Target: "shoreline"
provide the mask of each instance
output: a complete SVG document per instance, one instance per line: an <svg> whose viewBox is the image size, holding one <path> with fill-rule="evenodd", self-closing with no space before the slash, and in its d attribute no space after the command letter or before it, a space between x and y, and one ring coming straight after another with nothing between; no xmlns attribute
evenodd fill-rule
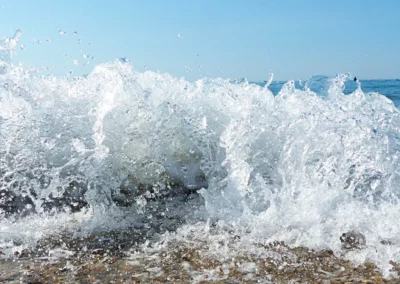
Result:
<svg viewBox="0 0 400 284"><path fill-rule="evenodd" d="M138 244L140 236L129 233L115 232L109 235L110 239L120 239L116 244L106 240L105 236L93 236L86 238L75 239L64 237L43 240L42 244L30 252L26 251L12 258L0 260L0 282L15 283L289 283L304 283L308 282L327 283L344 283L348 282L365 283L399 283L399 279L394 277L385 278L375 264L367 262L361 265L356 265L342 257L335 256L333 252L329 250L317 251L302 247L290 247L281 242L275 242L267 245L255 244L256 252L231 249L226 245L227 254L218 258L213 252L215 244L195 240L187 241L173 241L154 247L146 248ZM392 263L392 274L400 274L400 265ZM234 236L230 241L235 242ZM129 244L123 242L129 240Z"/></svg>

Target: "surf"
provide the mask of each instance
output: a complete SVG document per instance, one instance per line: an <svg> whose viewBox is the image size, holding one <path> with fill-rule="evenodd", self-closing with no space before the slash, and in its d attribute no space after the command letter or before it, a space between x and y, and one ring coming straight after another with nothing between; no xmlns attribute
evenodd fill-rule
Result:
<svg viewBox="0 0 400 284"><path fill-rule="evenodd" d="M376 92L364 92L361 83L348 95L344 91L351 74L339 74L333 77L314 77L303 84L288 80L276 95L271 92L269 84L254 84L244 80L205 78L192 82L163 73L150 71L138 72L130 61L122 60L96 65L90 75L79 77L42 75L6 60L18 42L19 33L4 43L0 75L0 208L2 215L0 230L0 245L2 253L7 256L37 244L40 239L67 231L77 236L110 230L156 228L158 236L154 241L187 238L206 228L216 228L220 237L226 234L238 237L240 246L250 248L253 243L281 241L293 246L304 246L315 249L330 249L336 254L343 253L340 238L346 232L360 232L366 238L366 246L345 256L356 262L373 261L385 271L389 271L389 260L400 260L399 224L395 220L399 211L400 153L400 123L399 110L390 99ZM194 238L214 240L211 235L199 233Z"/></svg>

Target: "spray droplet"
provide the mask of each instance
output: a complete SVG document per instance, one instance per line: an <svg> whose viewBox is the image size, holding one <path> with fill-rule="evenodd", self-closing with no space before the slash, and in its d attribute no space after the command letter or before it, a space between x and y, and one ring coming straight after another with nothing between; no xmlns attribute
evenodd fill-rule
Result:
<svg viewBox="0 0 400 284"><path fill-rule="evenodd" d="M129 61L130 60L126 57L121 57L119 60L123 63L128 63Z"/></svg>
<svg viewBox="0 0 400 284"><path fill-rule="evenodd" d="M205 117L207 116L203 117L201 125L202 125L202 129L206 129L207 127L207 117Z"/></svg>

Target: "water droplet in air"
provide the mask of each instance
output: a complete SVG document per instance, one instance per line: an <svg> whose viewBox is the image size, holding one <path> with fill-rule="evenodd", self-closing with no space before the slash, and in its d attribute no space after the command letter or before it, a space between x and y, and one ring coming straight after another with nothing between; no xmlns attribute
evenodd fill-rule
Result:
<svg viewBox="0 0 400 284"><path fill-rule="evenodd" d="M122 57L119 59L122 63L126 63L129 62L129 59L126 57Z"/></svg>
<svg viewBox="0 0 400 284"><path fill-rule="evenodd" d="M67 33L63 31L60 29L58 30L60 35L64 35L63 36L67 34Z"/></svg>
<svg viewBox="0 0 400 284"><path fill-rule="evenodd" d="M183 36L180 34L178 34L178 38L181 39L183 39Z"/></svg>
<svg viewBox="0 0 400 284"><path fill-rule="evenodd" d="M20 50L24 50L25 48L26 47L22 44L20 48L22 49Z"/></svg>

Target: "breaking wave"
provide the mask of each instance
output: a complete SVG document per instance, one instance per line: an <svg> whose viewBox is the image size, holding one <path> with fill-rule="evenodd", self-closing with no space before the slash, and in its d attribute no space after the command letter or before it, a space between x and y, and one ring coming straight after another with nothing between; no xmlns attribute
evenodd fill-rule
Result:
<svg viewBox="0 0 400 284"><path fill-rule="evenodd" d="M30 70L14 65L3 56L0 73L0 206L2 216L0 231L0 247L6 254L30 245L46 235L69 229L77 235L87 232L133 226L147 226L153 222L166 227L163 232L180 227L182 231L210 222L240 235L243 242L282 240L293 245L304 245L311 248L329 248L339 254L341 250L340 234L351 231L361 232L367 240L366 248L348 253L348 257L355 261L373 260L383 268L391 260L400 261L400 225L397 219L400 208L400 115L392 101L379 93L364 93L360 85L349 95L344 95L344 85L350 75L344 73L333 78L313 77L301 87L289 80L275 97L268 87L249 83L245 80L231 81L219 78L207 78L192 82L166 74L149 71L142 73L135 71L131 64L123 60L97 65L88 76L71 78L39 75ZM13 48L13 41L8 40L9 48Z"/></svg>

